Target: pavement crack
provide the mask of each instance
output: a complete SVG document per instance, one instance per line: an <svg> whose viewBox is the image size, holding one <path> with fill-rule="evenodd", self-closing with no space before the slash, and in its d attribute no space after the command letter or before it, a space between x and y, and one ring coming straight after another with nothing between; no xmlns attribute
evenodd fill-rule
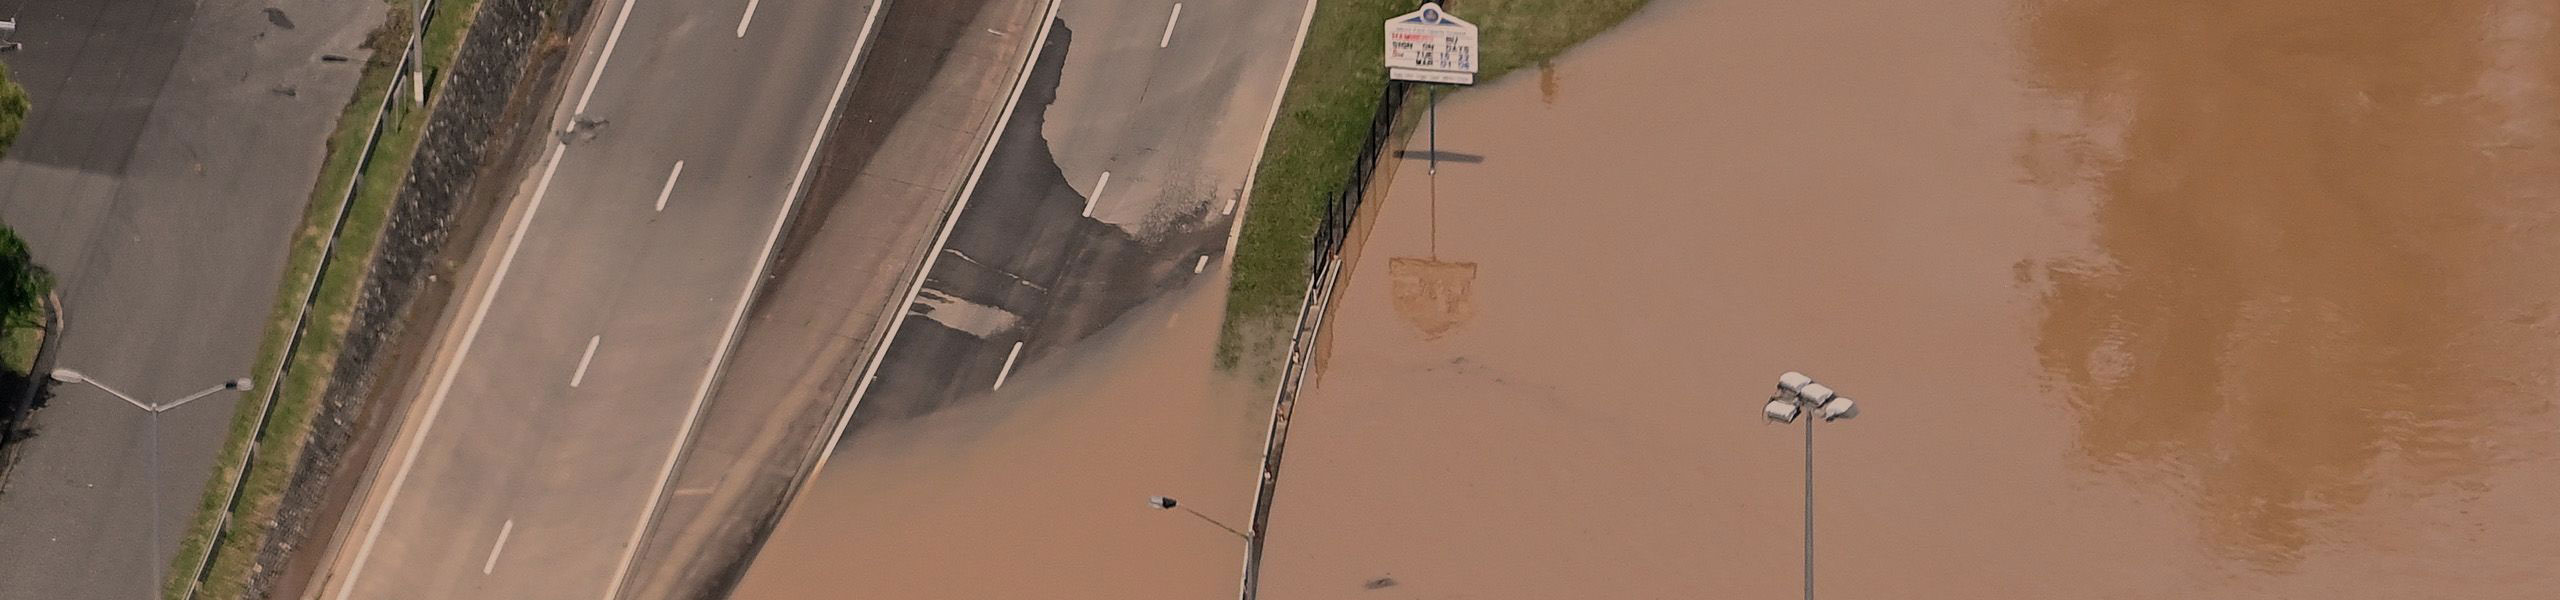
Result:
<svg viewBox="0 0 2560 600"><path fill-rule="evenodd" d="M955 249L945 247L944 251L950 253L968 263L1010 278L1020 285L1028 287L1044 293L1050 292L1048 288L1013 273L992 267L978 261Z"/></svg>

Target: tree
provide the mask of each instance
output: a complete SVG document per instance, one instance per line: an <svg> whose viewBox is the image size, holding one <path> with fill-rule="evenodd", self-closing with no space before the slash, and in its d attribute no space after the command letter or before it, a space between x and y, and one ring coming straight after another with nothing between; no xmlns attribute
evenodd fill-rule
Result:
<svg viewBox="0 0 2560 600"><path fill-rule="evenodd" d="M0 327L25 327L42 326L44 318L40 303L51 288L51 275L43 268L35 264L27 246L21 238L4 225L0 225Z"/></svg>
<svg viewBox="0 0 2560 600"><path fill-rule="evenodd" d="M34 263L25 242L4 225L0 223L0 327L38 326L43 318L40 307L41 298L50 290L50 275ZM17 136L23 119L31 104L22 88L10 80L6 64L0 64L0 156L5 156L7 149Z"/></svg>
<svg viewBox="0 0 2560 600"><path fill-rule="evenodd" d="M31 107L31 103L23 89L12 81L6 64L0 64L0 157L5 157L7 150L17 136L25 115Z"/></svg>

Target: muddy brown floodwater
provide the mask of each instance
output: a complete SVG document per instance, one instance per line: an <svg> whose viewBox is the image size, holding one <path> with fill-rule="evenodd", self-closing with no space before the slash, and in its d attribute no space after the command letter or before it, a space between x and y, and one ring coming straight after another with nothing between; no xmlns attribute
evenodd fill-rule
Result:
<svg viewBox="0 0 2560 600"><path fill-rule="evenodd" d="M1802 430L1755 421L1776 374L1801 369L1862 402L1860 419L1817 426L1820 591L1840 598L2555 598L2560 588L2560 150L2560 4L2545 0L1973 0L1819 3L1790 0L1659 0L1627 25L1528 74L1451 96L1440 111L1440 149L1484 160L1398 170L1338 296L1323 362L1298 405L1265 557L1265 598L1776 598L1799 592Z"/></svg>
<svg viewBox="0 0 2560 600"><path fill-rule="evenodd" d="M1268 407L1267 393L1219 375L1212 362L1226 280L1211 276L1123 316L1115 325L1052 361L1034 362L1014 372L1000 391L900 424L849 437L761 552L732 597L743 600L1036 598L1070 600L1232 597L1236 589L1244 542L1186 513L1149 508L1148 496L1168 495L1214 519L1239 526L1249 522Z"/></svg>

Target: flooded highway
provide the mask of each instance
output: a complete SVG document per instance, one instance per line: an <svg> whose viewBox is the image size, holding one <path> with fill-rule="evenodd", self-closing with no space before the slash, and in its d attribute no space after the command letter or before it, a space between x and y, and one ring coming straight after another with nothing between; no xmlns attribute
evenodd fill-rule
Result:
<svg viewBox="0 0 2560 600"><path fill-rule="evenodd" d="M1339 291L1321 361L1298 405L1263 567L1265 598L1558 598L1791 597L1799 588L1802 430L1755 420L1776 373L1801 369L1860 401L1860 419L1817 425L1820 592L1866 598L2550 598L2560 581L2560 287L2560 5L2544 0L1964 0L1831 6L1769 0L1659 0L1634 20L1540 69L1445 98L1439 117L1439 150L1483 160L1397 168Z"/></svg>
<svg viewBox="0 0 2560 600"><path fill-rule="evenodd" d="M739 599L876 598L942 599L1015 598L1093 599L1233 597L1244 542L1187 514L1149 508L1148 496L1165 495L1224 523L1244 524L1250 517L1268 394L1218 374L1212 359L1225 281L1207 278L1123 317L1119 324L1082 343L1074 357L1017 371L1003 389L983 398L865 436L851 437L766 545L731 597Z"/></svg>

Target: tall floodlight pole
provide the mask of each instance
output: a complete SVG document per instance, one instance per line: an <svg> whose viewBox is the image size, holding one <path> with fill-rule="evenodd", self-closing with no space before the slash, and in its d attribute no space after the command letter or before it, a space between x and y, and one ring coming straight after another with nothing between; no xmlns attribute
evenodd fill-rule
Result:
<svg viewBox="0 0 2560 600"><path fill-rule="evenodd" d="M1854 418L1858 412L1856 403L1847 397L1839 396L1829 388L1798 372L1789 371L1781 375L1776 392L1764 406L1764 419L1781 424L1791 423L1808 412L1817 414L1822 422ZM1813 427L1815 419L1806 418L1804 432L1804 599L1814 599Z"/></svg>

